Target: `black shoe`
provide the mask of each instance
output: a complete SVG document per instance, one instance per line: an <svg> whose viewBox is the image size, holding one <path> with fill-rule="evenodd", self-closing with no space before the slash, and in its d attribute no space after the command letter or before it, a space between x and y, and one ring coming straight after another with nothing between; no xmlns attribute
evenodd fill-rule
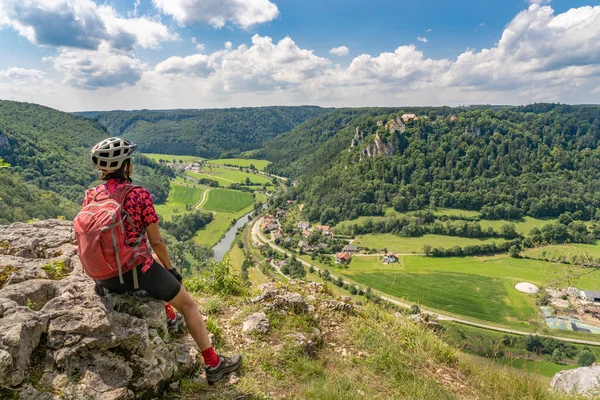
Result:
<svg viewBox="0 0 600 400"><path fill-rule="evenodd" d="M242 361L241 355L237 354L229 357L225 356L219 355L219 364L215 367L206 366L205 369L207 381L210 385L211 384L215 383L222 379L224 375L238 370L241 365Z"/></svg>

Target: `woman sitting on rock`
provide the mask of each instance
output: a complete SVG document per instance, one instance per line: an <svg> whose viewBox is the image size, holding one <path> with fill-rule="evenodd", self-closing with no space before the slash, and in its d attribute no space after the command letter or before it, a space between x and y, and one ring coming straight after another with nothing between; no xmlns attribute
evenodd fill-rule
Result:
<svg viewBox="0 0 600 400"><path fill-rule="evenodd" d="M194 300L181 284L182 278L171 262L158 225L159 219L149 192L145 188L131 185L133 166L132 155L138 146L120 138L109 138L95 145L91 152L91 159L95 167L102 172L102 179L105 183L87 191L82 210L75 219L74 226L77 238L79 253L85 272L96 280L98 289L106 288L114 292L121 293L143 290L151 296L170 304L182 313L190 333L200 349L204 360L207 379L209 383L217 382L226 374L237 370L241 364L241 355L235 355L228 357L216 354L210 343L208 333L201 314ZM148 246L148 241L157 256L153 256Z"/></svg>

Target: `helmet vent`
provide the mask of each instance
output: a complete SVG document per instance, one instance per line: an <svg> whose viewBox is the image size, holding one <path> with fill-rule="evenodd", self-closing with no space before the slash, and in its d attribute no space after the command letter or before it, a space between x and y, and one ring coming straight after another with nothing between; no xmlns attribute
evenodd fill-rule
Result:
<svg viewBox="0 0 600 400"><path fill-rule="evenodd" d="M121 155L121 151L119 148L117 151L116 149L113 153L113 156L119 156Z"/></svg>
<svg viewBox="0 0 600 400"><path fill-rule="evenodd" d="M99 157L103 157L106 158L110 157L110 154L107 152L101 152L103 153L99 153Z"/></svg>

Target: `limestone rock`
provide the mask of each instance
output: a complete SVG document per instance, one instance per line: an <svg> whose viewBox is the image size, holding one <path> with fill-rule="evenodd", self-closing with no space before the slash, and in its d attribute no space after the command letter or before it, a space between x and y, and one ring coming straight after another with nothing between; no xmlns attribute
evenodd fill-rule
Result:
<svg viewBox="0 0 600 400"><path fill-rule="evenodd" d="M283 295L279 295L275 297L272 304L273 308L277 310L288 311L296 313L304 313L308 312L308 305L306 301L300 294L296 293L288 293Z"/></svg>
<svg viewBox="0 0 600 400"><path fill-rule="evenodd" d="M566 370L558 372L551 381L551 386L554 391L567 394L578 394L592 398L597 398L600 394L600 365L595 365L591 367L583 367L570 370Z"/></svg>
<svg viewBox="0 0 600 400"><path fill-rule="evenodd" d="M50 220L26 224L19 223L0 227L0 385L11 388L23 384L20 389L20 398L30 400L86 399L93 400L116 400L157 395L177 379L179 373L190 373L198 367L197 352L193 343L175 343L172 335L167 335L167 322L162 301L151 299L143 293L122 295L110 294L100 297L94 292L94 282L84 274L80 261L73 250L71 221ZM26 377L41 376L39 381L23 383Z"/></svg>
<svg viewBox="0 0 600 400"><path fill-rule="evenodd" d="M329 300L324 302L325 307L333 311L349 313L353 313L353 305L349 303L339 301L335 300Z"/></svg>
<svg viewBox="0 0 600 400"><path fill-rule="evenodd" d="M258 312L253 314L252 314L246 318L244 322L242 331L246 333L251 333L255 332L263 334L268 332L270 329L270 324L269 320L267 316L264 312Z"/></svg>
<svg viewBox="0 0 600 400"><path fill-rule="evenodd" d="M252 298L251 301L253 303L262 303L266 301L274 298L278 295L279 291L276 289L272 287L266 287L263 293L259 296Z"/></svg>
<svg viewBox="0 0 600 400"><path fill-rule="evenodd" d="M317 349L313 341L308 339L301 333L291 333L286 336L291 339L295 344L301 348L304 353L310 357L315 358L317 354Z"/></svg>

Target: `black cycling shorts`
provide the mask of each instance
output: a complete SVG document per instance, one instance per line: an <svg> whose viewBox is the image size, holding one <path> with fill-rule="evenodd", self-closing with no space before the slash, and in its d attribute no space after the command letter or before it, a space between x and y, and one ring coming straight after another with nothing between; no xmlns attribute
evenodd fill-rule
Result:
<svg viewBox="0 0 600 400"><path fill-rule="evenodd" d="M113 292L122 293L138 291L142 290L146 292L152 297L168 302L172 300L179 292L181 288L180 282L165 268L160 264L155 261L149 269L144 273L141 272L141 266L136 267L137 271L139 288L135 290L133 280L133 269L123 274L124 283L121 284L118 276L110 279L98 281L99 284Z"/></svg>

